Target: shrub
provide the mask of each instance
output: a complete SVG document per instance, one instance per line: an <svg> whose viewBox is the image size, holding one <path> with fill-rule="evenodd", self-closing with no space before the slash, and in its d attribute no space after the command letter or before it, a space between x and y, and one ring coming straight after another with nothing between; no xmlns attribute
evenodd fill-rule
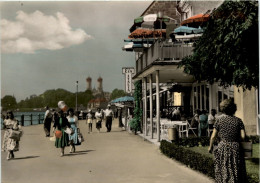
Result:
<svg viewBox="0 0 260 183"><path fill-rule="evenodd" d="M180 146L188 147L192 147L201 145L204 146L208 146L209 144L209 137L190 137L188 138L180 138L176 143Z"/></svg>
<svg viewBox="0 0 260 183"><path fill-rule="evenodd" d="M202 145L203 144L206 144L207 140L206 139L208 138L203 138L203 140L200 138L187 138L185 139L180 139L179 144L175 143L171 143L165 140L162 140L160 145L160 149L163 154L170 158L175 159L180 162L184 164L192 169L196 170L208 176L213 178L215 177L214 168L214 159L211 157L209 157L193 151L188 148L182 147L187 145L188 144L199 144L200 141ZM259 181L259 175L255 174L249 172L248 174L247 172L249 183L258 183ZM183 146L180 146L180 144L183 145Z"/></svg>
<svg viewBox="0 0 260 183"><path fill-rule="evenodd" d="M178 144L167 142L169 141L162 140L161 142L160 149L162 153L171 158L173 158L181 162L191 168L199 171L209 176L214 178L214 168L212 168L214 164L213 159L209 157L207 157L193 151L177 145Z"/></svg>

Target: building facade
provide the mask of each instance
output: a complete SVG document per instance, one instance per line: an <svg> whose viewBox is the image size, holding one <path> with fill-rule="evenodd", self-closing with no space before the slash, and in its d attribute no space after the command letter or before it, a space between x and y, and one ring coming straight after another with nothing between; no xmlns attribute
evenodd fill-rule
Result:
<svg viewBox="0 0 260 183"><path fill-rule="evenodd" d="M144 135L151 135L151 138L155 138L160 141L161 126L159 121L169 115L175 107L180 107L186 118L192 117L193 113L197 109L210 111L212 109L216 109L219 114L219 104L222 100L233 97L238 109L236 115L243 120L246 128L246 133L249 135L259 134L258 105L258 91L254 90L248 91L244 91L233 86L225 88L220 86L219 83L210 84L206 82L197 82L193 76L184 73L182 68L178 68L178 64L184 57L192 54L193 44L184 42L176 44L170 41L166 38L158 38L153 42L151 46L135 51L136 59L135 74L133 77L134 80L141 80L143 88L143 126ZM184 20L197 14L201 14L209 13L221 5L223 1L185 1L165 2L155 1L144 11L143 16L151 13L168 12L174 12L174 18L179 23Z"/></svg>

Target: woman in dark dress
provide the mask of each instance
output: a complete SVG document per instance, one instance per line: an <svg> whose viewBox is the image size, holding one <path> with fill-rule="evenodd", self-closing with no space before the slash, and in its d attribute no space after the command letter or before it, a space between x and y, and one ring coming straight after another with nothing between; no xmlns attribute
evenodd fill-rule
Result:
<svg viewBox="0 0 260 183"><path fill-rule="evenodd" d="M214 151L215 163L215 181L218 183L248 183L247 178L245 165L244 154L240 142L245 139L245 132L244 125L241 119L234 116L237 108L235 103L230 99L226 99L220 103L220 110L224 113L217 118L214 127L212 135L210 141L209 152L211 153L213 150L213 143L217 136L220 138L220 142L219 142L217 147Z"/></svg>
<svg viewBox="0 0 260 183"><path fill-rule="evenodd" d="M61 148L61 157L64 156L64 150L66 146L69 146L69 137L67 133L65 133L66 127L71 127L71 126L66 117L64 117L64 114L62 110L61 109L58 113L58 117L55 119L53 127L55 132L55 130L60 130L62 134L63 135L59 138L56 138L55 144L56 148Z"/></svg>

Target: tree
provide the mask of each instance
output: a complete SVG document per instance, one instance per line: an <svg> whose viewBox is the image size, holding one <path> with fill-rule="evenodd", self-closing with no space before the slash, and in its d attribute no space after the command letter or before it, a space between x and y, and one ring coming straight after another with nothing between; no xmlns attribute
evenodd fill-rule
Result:
<svg viewBox="0 0 260 183"><path fill-rule="evenodd" d="M134 116L132 120L130 122L130 127L134 130L135 134L140 130L141 132L142 128L142 114L143 112L141 108L142 94L142 84L141 80L134 82L135 87L134 96L135 101Z"/></svg>
<svg viewBox="0 0 260 183"><path fill-rule="evenodd" d="M194 76L199 82L204 80L212 84L218 80L222 86L235 85L244 89L251 89L251 87L258 87L259 81L259 58L258 53L259 49L258 44L258 1L226 1L212 13L203 34L195 44L193 55L184 58L178 67L184 66L184 72Z"/></svg>
<svg viewBox="0 0 260 183"><path fill-rule="evenodd" d="M17 106L16 98L15 97L10 95L8 95L4 96L1 100L1 103L3 110L15 109Z"/></svg>
<svg viewBox="0 0 260 183"><path fill-rule="evenodd" d="M110 99L111 100L115 99L120 97L127 96L127 93L124 92L124 90L116 89L114 89L111 94Z"/></svg>

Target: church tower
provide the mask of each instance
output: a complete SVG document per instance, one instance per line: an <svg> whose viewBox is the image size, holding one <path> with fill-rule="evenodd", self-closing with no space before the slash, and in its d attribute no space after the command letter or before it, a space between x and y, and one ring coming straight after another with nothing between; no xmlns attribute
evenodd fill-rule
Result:
<svg viewBox="0 0 260 183"><path fill-rule="evenodd" d="M97 80L98 84L97 88L98 92L102 93L103 91L102 82L103 80L100 76Z"/></svg>
<svg viewBox="0 0 260 183"><path fill-rule="evenodd" d="M86 79L87 85L87 90L88 90L92 91L92 87L91 84L92 80L91 77L89 77Z"/></svg>

